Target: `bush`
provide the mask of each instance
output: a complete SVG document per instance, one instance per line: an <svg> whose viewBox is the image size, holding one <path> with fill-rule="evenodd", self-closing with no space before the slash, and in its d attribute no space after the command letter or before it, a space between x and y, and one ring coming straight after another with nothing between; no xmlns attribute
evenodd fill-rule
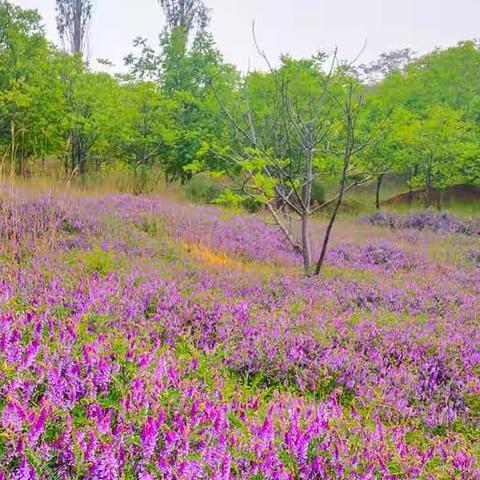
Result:
<svg viewBox="0 0 480 480"><path fill-rule="evenodd" d="M245 199L244 199L241 205L248 213L256 213L261 210L264 205L262 202L253 198L247 198Z"/></svg>
<svg viewBox="0 0 480 480"><path fill-rule="evenodd" d="M222 193L223 189L219 183L208 177L203 175L197 175L192 178L185 188L186 195L189 200L198 203L210 203L218 197Z"/></svg>

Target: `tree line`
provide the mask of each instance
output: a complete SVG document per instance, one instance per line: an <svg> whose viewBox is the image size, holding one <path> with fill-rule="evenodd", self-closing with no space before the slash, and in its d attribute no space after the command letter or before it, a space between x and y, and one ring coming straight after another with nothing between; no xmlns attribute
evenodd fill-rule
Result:
<svg viewBox="0 0 480 480"><path fill-rule="evenodd" d="M301 145L286 152L281 139L274 137L283 116L302 126L308 120L333 124L313 153L316 161L334 168L335 158L331 145L339 118L332 105L344 93L339 93L340 84L355 81L365 104L361 120L367 128L382 123L380 136L362 155L362 162L379 181L389 172L408 173L411 186L443 188L454 183L474 183L479 181L478 149L480 109L480 50L478 42L470 41L417 58L407 49L382 55L377 62L359 67L335 60L332 68L330 55L320 53L309 59L282 58L279 66L243 75L224 61L208 29L210 12L200 0L160 0L166 19L159 46L151 46L139 36L134 43L135 51L124 58L128 73L114 76L93 71L86 62L84 53L92 9L90 0L57 0L58 28L64 48L58 48L47 41L38 12L20 8L3 0L0 4L0 143L2 154L2 173L28 175L38 171L39 161L47 157L57 157L65 170L76 174L108 168L126 168L141 176L154 167L161 169L168 181L188 181L193 171L185 167L208 155L220 161L219 152L231 149L237 152L252 142L238 131L238 124L249 118L261 132L265 149L277 150L274 155L293 161ZM278 99L288 91L289 108ZM306 111L316 104L318 112Z"/></svg>

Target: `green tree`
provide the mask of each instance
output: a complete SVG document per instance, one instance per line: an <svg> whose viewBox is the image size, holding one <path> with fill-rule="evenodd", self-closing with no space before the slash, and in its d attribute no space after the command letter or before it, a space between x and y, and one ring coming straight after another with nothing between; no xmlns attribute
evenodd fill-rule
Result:
<svg viewBox="0 0 480 480"><path fill-rule="evenodd" d="M38 12L21 9L7 2L0 2L0 143L3 150L1 171L3 172L8 159L10 175L19 173L25 176L29 171L28 162L29 158L58 152L61 142L61 126L64 113L60 87L56 68L58 57L57 52L50 47L45 39ZM55 128L57 118L59 128Z"/></svg>
<svg viewBox="0 0 480 480"><path fill-rule="evenodd" d="M161 1L167 21L165 29L161 36L159 52L152 48L142 39L137 39L134 45L139 51L126 57L125 61L135 81L147 80L154 81L159 85L171 115L172 126L168 142L163 142L161 161L167 182L178 181L185 184L191 177L191 173L185 167L194 160L203 143L217 137L221 138L231 136L231 130L220 110L210 83L214 79L217 86L216 95L220 95L228 103L228 96L234 96L239 76L233 67L225 63L211 36L207 31L209 18L208 11L202 2L197 0Z"/></svg>
<svg viewBox="0 0 480 480"><path fill-rule="evenodd" d="M464 112L440 105L436 105L428 108L422 118L413 118L410 124L404 129L403 138L406 145L410 150L416 164L420 165L411 181L416 186L424 185L424 205L427 209L431 204L431 196L432 188L437 188L442 192L447 186L462 183L468 175L464 168L467 161L473 158L478 159L478 147L475 140L473 126L464 120ZM439 208L443 207L440 200Z"/></svg>
<svg viewBox="0 0 480 480"><path fill-rule="evenodd" d="M122 119L120 129L116 129L114 142L116 150L116 157L122 160L130 171L134 174L136 180L135 187L137 194L145 190L150 176L163 165L162 160L169 152L172 146L177 140L177 131L174 120L174 113L175 105L173 101L165 98L157 84L153 82L142 82L126 84L122 91L121 107L117 111L117 116Z"/></svg>

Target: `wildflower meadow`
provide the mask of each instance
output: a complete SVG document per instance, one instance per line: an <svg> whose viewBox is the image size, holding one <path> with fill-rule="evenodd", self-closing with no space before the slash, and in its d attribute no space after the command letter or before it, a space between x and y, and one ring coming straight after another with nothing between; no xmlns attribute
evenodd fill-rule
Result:
<svg viewBox="0 0 480 480"><path fill-rule="evenodd" d="M480 479L480 262L479 224L461 222L446 214L427 213L420 216L378 215L339 222L322 276L308 279L302 275L301 261L277 229L259 216L231 213L212 206L192 206L157 197L121 195L97 197L61 196L36 197L18 194L1 199L0 326L0 478L14 480L253 479L257 480L338 479Z"/></svg>

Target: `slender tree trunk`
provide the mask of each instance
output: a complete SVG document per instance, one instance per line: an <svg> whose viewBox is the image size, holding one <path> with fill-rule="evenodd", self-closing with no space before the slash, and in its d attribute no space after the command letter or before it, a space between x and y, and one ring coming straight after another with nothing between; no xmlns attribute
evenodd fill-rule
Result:
<svg viewBox="0 0 480 480"><path fill-rule="evenodd" d="M72 132L71 137L71 173L75 172L77 164L77 154L76 156L77 148L76 144L77 145L75 133Z"/></svg>
<svg viewBox="0 0 480 480"><path fill-rule="evenodd" d="M409 185L409 196L408 194L409 200L409 205L412 205L414 199L412 186L411 185L412 178L414 178L418 173L418 165L415 165L411 171L410 170Z"/></svg>
<svg viewBox="0 0 480 480"><path fill-rule="evenodd" d="M13 179L15 175L15 166L16 148L17 150L16 143L16 130L14 121L12 119L10 126L11 145L10 146L11 151L10 162L10 178Z"/></svg>
<svg viewBox="0 0 480 480"><path fill-rule="evenodd" d="M383 172L382 174L378 175L377 180L376 190L375 203L376 209L379 210L380 208L380 193L383 179L385 174Z"/></svg>
<svg viewBox="0 0 480 480"><path fill-rule="evenodd" d="M81 0L76 0L75 5L74 23L73 42L73 53L77 54L82 52L82 27L81 23L82 19L82 4Z"/></svg>
<svg viewBox="0 0 480 480"><path fill-rule="evenodd" d="M424 202L424 208L427 208L426 209L430 207L431 199L431 171L430 166L427 166L426 169L425 189Z"/></svg>
<svg viewBox="0 0 480 480"><path fill-rule="evenodd" d="M440 189L438 193L437 208L439 211L443 210L444 200L444 196L445 192L444 189Z"/></svg>
<svg viewBox="0 0 480 480"><path fill-rule="evenodd" d="M26 180L27 174L27 159L25 153L25 130L23 127L22 132L22 143L21 164L21 170L22 178Z"/></svg>
<svg viewBox="0 0 480 480"><path fill-rule="evenodd" d="M8 149L6 149L5 154L2 156L0 170L0 180L3 180L4 176L4 170L5 162L8 157Z"/></svg>
<svg viewBox="0 0 480 480"><path fill-rule="evenodd" d="M79 142L78 161L78 166L79 174L82 175L86 172L85 155L81 142L81 138Z"/></svg>
<svg viewBox="0 0 480 480"><path fill-rule="evenodd" d="M86 169L85 160L85 153L83 149L81 135L77 132L72 132L71 139L72 172L76 174L81 174L85 173Z"/></svg>
<svg viewBox="0 0 480 480"><path fill-rule="evenodd" d="M313 148L313 135L310 127L307 132L305 163L305 167L302 190L303 215L301 219L302 229L302 248L304 267L306 274L309 274L311 263L311 246L309 222L311 213L312 195L313 171L313 157L314 153Z"/></svg>
<svg viewBox="0 0 480 480"><path fill-rule="evenodd" d="M330 217L327 227L322 245L321 253L315 269L314 275L318 276L324 263L332 230L339 210L343 202L345 191L346 182L348 169L350 164L351 150L348 150L345 154L344 165L341 178L340 185L339 194L333 211Z"/></svg>
<svg viewBox="0 0 480 480"><path fill-rule="evenodd" d="M348 100L345 106L346 120L346 128L347 126L345 149L343 160L343 167L340 179L338 197L326 229L322 245L321 253L315 268L314 275L317 276L319 275L324 263L332 230L344 198L348 173L355 145L355 129L358 111L356 113L352 105L353 91L352 87L350 87Z"/></svg>
<svg viewBox="0 0 480 480"><path fill-rule="evenodd" d="M305 273L308 274L310 270L311 260L311 247L309 223L309 217L306 212L302 217L301 221L302 229L302 251Z"/></svg>
<svg viewBox="0 0 480 480"><path fill-rule="evenodd" d="M325 260L326 255L331 234L338 212L343 201L344 187L344 181L342 181L341 191L329 220L323 242L320 256L315 269L314 275L317 276L319 275Z"/></svg>

